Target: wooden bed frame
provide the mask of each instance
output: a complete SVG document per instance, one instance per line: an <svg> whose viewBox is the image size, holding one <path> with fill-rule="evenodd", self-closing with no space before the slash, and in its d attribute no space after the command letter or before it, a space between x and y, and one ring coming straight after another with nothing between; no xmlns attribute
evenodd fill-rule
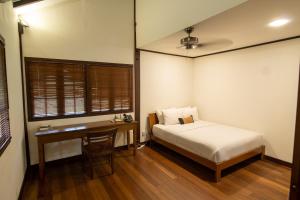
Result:
<svg viewBox="0 0 300 200"><path fill-rule="evenodd" d="M221 180L221 174L222 170L255 156L260 155L261 155L261 159L263 159L265 154L265 147L264 145L260 147L247 152L223 162L219 163L216 163L212 161L195 154L188 151L175 145L158 138L153 135L152 130L152 129L154 125L159 123L157 118L156 113L151 113L148 120L150 131L149 129L150 137L150 146L153 140L154 141L168 148L173 150L178 153L187 157L215 171L215 181L218 182Z"/></svg>

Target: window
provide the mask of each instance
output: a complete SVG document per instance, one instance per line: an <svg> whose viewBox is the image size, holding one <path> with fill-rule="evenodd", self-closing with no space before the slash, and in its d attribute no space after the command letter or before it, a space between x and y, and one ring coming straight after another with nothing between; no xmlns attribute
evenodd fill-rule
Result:
<svg viewBox="0 0 300 200"><path fill-rule="evenodd" d="M9 106L8 100L7 81L6 70L5 49L5 44L4 40L0 35L0 154L2 153L10 142L11 138L10 134L9 115Z"/></svg>
<svg viewBox="0 0 300 200"><path fill-rule="evenodd" d="M96 66L88 66L87 70L88 88L90 111L91 113L112 112L125 112L131 110L132 100L132 77L131 68L125 67L101 66Z"/></svg>
<svg viewBox="0 0 300 200"><path fill-rule="evenodd" d="M27 82L30 94L29 93L30 100L29 98L30 117L38 119L39 118L78 115L85 113L84 99L85 93L85 80L84 67L79 64L64 64L58 63L36 62L30 62L28 70L28 82Z"/></svg>
<svg viewBox="0 0 300 200"><path fill-rule="evenodd" d="M29 120L39 120L96 115L119 113L132 111L132 78L132 65L104 63L95 63L76 61L57 60L32 58L26 58L26 74L27 86L28 110Z"/></svg>

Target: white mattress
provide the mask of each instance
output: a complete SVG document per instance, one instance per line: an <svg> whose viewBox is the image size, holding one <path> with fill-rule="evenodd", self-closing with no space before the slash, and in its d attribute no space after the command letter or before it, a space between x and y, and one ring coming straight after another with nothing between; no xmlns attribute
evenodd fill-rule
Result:
<svg viewBox="0 0 300 200"><path fill-rule="evenodd" d="M175 145L188 151L212 161L218 163L228 160L234 157L252 150L259 147L263 144L262 134L247 130L219 124L203 121L195 121L195 123L188 124L182 125L178 124L174 125L164 125L158 124L154 125L153 130L154 136Z"/></svg>

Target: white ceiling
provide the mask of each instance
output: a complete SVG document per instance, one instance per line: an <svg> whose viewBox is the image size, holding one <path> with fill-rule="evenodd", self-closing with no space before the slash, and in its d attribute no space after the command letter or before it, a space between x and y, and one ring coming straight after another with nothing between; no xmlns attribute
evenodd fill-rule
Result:
<svg viewBox="0 0 300 200"><path fill-rule="evenodd" d="M137 46L140 47L167 36L176 32L186 27L200 22L224 11L234 7L240 4L245 2L247 0L136 0L137 41Z"/></svg>
<svg viewBox="0 0 300 200"><path fill-rule="evenodd" d="M181 38L186 37L185 31L180 31L165 38L140 47L144 49L193 57L212 53L266 42L300 35L300 0L250 0L242 4L210 18L195 25L195 29L192 35L199 38L200 43L213 42L218 42L218 44L196 49L188 50L176 47L180 46L179 42ZM290 23L282 27L272 28L268 26L269 22L280 18L287 18L291 20ZM178 19L174 18L174 23Z"/></svg>

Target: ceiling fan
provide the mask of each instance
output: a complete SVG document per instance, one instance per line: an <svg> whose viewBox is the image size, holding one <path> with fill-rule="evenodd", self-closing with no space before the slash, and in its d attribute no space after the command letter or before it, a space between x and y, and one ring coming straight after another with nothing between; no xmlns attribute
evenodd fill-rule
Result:
<svg viewBox="0 0 300 200"><path fill-rule="evenodd" d="M200 48L200 47L204 49L204 48L208 50L220 49L220 48L228 46L232 44L232 41L225 39L219 39L212 41L203 43L199 43L198 37L195 37L191 36L192 31L193 33L194 27L191 26L184 29L184 30L188 35L188 36L181 39L180 42L181 46L180 46L176 48L181 48L189 50L192 49Z"/></svg>
<svg viewBox="0 0 300 200"><path fill-rule="evenodd" d="M188 36L181 39L180 42L181 46L177 47L179 48L190 49L194 49L199 47L199 42L197 37L192 37L191 34L193 32L194 28L192 26L190 27L184 29L184 30L188 35Z"/></svg>

